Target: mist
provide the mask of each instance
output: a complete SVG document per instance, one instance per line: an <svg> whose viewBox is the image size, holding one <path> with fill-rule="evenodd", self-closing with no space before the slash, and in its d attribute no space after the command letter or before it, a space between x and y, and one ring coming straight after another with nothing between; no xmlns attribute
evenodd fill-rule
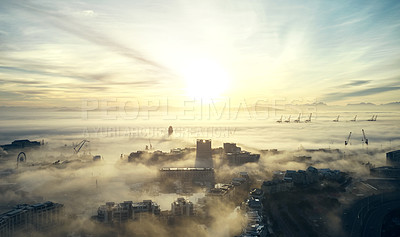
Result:
<svg viewBox="0 0 400 237"><path fill-rule="evenodd" d="M76 229L83 233L93 233L99 236L115 235L115 229L91 222L90 217L97 214L97 208L108 201L119 202L130 200L137 202L150 199L160 204L162 210L169 210L172 202L183 195L172 193L160 193L159 169L163 167L194 167L195 153L189 153L177 160L161 160L156 163L150 162L151 153L134 162L126 162L131 152L142 150L151 145L151 152L158 150L167 152L175 148L195 147L195 141L199 138L212 139L212 148L222 147L224 142L235 142L245 150L261 154L259 162L230 167L218 153L213 156L217 183L227 183L240 172L247 172L254 182L252 187L260 187L262 181L271 179L274 171L297 170L305 170L309 165L319 168L328 168L350 173L355 177L365 177L369 175L369 164L376 166L385 166L385 152L399 148L400 140L398 136L398 114L389 113L381 114L378 121L374 122L365 121L371 113L357 114L366 119L350 123L351 115L342 116L344 121L337 123L332 122L336 114L329 111L320 113L309 123L297 123L281 124L274 122L281 116L277 115L265 120L255 120L249 123L247 119L239 119L231 121L187 121L141 120L137 121L92 119L82 120L70 115L58 122L57 118L67 112L55 113L50 120L46 120L44 114L41 121L32 120L23 126L18 125L19 121L3 120L16 126L2 125L5 132L0 135L4 145L15 139L44 140L45 144L39 149L26 151L27 162L16 164L16 154L0 150L2 182L3 191L0 195L2 211L20 203L34 203L48 200L64 204L66 208L66 221L59 233ZM132 236L230 236L234 233L240 233L244 218L235 211L235 204L228 202L212 203L209 215L211 221L189 219L171 226L152 218L124 225L120 233ZM198 192L185 196L196 204L205 194L199 189ZM89 140L76 155L73 148L83 139ZM369 140L369 146L363 144L361 130L365 130ZM90 158L94 155L101 155L104 160L95 162ZM169 137L167 133L168 125L174 126L174 133ZM344 142L350 131L353 135L349 143L346 147ZM302 156L310 156L311 160L305 161L296 159ZM278 153L262 152L268 149L278 149ZM338 216L333 212L329 217L336 221ZM325 151L317 150L324 147Z"/></svg>

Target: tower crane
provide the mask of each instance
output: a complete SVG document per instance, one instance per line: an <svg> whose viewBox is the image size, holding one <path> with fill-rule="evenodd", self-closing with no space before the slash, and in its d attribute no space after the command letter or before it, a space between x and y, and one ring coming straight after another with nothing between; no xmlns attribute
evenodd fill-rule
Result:
<svg viewBox="0 0 400 237"><path fill-rule="evenodd" d="M293 121L296 123L300 123L301 114L301 112L296 120Z"/></svg>
<svg viewBox="0 0 400 237"><path fill-rule="evenodd" d="M352 133L351 131L348 136L347 140L345 140L345 146L349 144Z"/></svg>
<svg viewBox="0 0 400 237"><path fill-rule="evenodd" d="M333 120L333 122L339 122L339 119L340 115L338 115L336 119Z"/></svg>
<svg viewBox="0 0 400 237"><path fill-rule="evenodd" d="M90 142L87 140L83 140L80 142L73 148L75 152L75 154L78 154L81 149L86 142Z"/></svg>
<svg viewBox="0 0 400 237"><path fill-rule="evenodd" d="M368 121L376 121L377 115L373 115L372 118L367 120Z"/></svg>
<svg viewBox="0 0 400 237"><path fill-rule="evenodd" d="M364 129L362 129L363 136L362 140L367 146L368 144L368 140L365 134Z"/></svg>
<svg viewBox="0 0 400 237"><path fill-rule="evenodd" d="M306 120L305 121L306 123L311 122L312 113L310 113L309 118Z"/></svg>

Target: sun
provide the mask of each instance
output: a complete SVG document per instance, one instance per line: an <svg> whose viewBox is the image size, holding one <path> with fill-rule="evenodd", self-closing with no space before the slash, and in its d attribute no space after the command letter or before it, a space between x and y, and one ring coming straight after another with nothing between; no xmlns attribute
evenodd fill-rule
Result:
<svg viewBox="0 0 400 237"><path fill-rule="evenodd" d="M204 59L198 59L187 62L182 70L182 75L186 83L186 95L193 98L205 100L209 100L221 97L228 88L231 80L226 70L217 63L210 60Z"/></svg>

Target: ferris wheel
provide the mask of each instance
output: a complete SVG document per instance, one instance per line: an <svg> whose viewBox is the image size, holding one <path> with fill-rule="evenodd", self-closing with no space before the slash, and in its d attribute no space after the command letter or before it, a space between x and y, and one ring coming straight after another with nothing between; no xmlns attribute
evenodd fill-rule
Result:
<svg viewBox="0 0 400 237"><path fill-rule="evenodd" d="M17 157L17 166L18 168L18 164L22 162L23 163L27 162L26 161L26 154L24 152L20 152Z"/></svg>

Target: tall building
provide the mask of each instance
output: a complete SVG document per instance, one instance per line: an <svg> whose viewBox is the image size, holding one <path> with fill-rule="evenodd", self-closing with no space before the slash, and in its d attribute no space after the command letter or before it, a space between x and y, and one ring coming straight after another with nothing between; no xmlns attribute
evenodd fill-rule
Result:
<svg viewBox="0 0 400 237"><path fill-rule="evenodd" d="M211 145L211 140L198 139L197 141L196 152L196 156L195 167L198 168L213 168L212 152Z"/></svg>

